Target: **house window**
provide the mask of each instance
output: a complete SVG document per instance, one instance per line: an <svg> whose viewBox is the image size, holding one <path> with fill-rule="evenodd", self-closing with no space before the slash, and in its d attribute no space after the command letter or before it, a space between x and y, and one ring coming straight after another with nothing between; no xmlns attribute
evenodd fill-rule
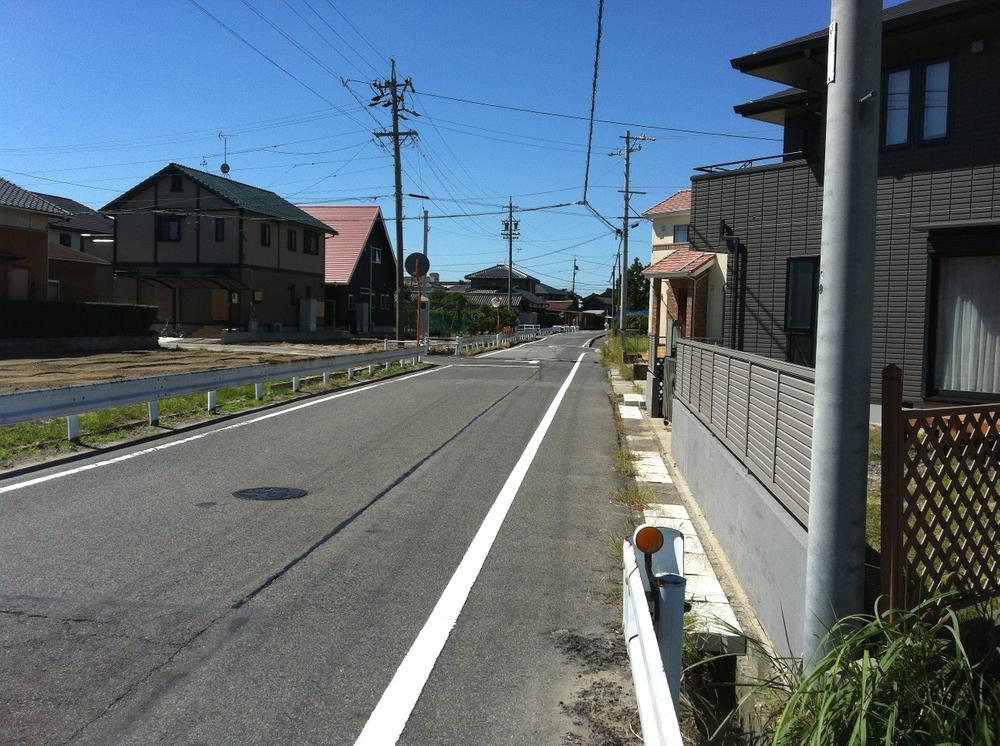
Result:
<svg viewBox="0 0 1000 746"><path fill-rule="evenodd" d="M811 367L815 365L815 338L817 309L819 257L815 256L789 258L787 265L784 330L787 336L786 360L792 363Z"/></svg>
<svg viewBox="0 0 1000 746"><path fill-rule="evenodd" d="M72 245L72 238L71 234L67 233L60 233L59 238L59 243L64 246L71 247Z"/></svg>
<svg viewBox="0 0 1000 746"><path fill-rule="evenodd" d="M371 247L371 264L381 264L381 249L378 247Z"/></svg>
<svg viewBox="0 0 1000 746"><path fill-rule="evenodd" d="M887 146L897 146L907 144L911 139L911 121L919 128L921 142L943 140L948 134L950 74L950 62L946 60L896 70L888 73L886 80L883 144Z"/></svg>
<svg viewBox="0 0 1000 746"><path fill-rule="evenodd" d="M925 69L924 82L922 140L934 140L943 138L947 136L949 89L950 64L947 60L927 65Z"/></svg>
<svg viewBox="0 0 1000 746"><path fill-rule="evenodd" d="M910 82L911 74L910 69L904 69L888 73L887 84L884 144L888 146L904 144L908 141L909 121Z"/></svg>
<svg viewBox="0 0 1000 746"><path fill-rule="evenodd" d="M215 241L225 241L225 218L215 218L214 225Z"/></svg>
<svg viewBox="0 0 1000 746"><path fill-rule="evenodd" d="M319 233L312 231L304 231L304 238L303 253L307 254L318 255L319 251Z"/></svg>
<svg viewBox="0 0 1000 746"><path fill-rule="evenodd" d="M679 224L673 226L673 241L676 243L688 243L689 224Z"/></svg>
<svg viewBox="0 0 1000 746"><path fill-rule="evenodd" d="M271 225L268 223L260 223L260 242L261 246L268 247L271 245Z"/></svg>
<svg viewBox="0 0 1000 746"><path fill-rule="evenodd" d="M181 240L181 231L182 217L175 215L158 215L156 222L156 233L158 241L164 241L177 242Z"/></svg>
<svg viewBox="0 0 1000 746"><path fill-rule="evenodd" d="M297 234L295 230L289 229L287 232L287 251L297 251Z"/></svg>
<svg viewBox="0 0 1000 746"><path fill-rule="evenodd" d="M354 297L352 293L347 296L347 311L354 311Z"/></svg>
<svg viewBox="0 0 1000 746"><path fill-rule="evenodd" d="M1000 255L941 257L936 264L936 304L934 346L933 393L942 394L980 395L993 400L1000 391L1000 296L996 292L997 279L1000 275Z"/></svg>
<svg viewBox="0 0 1000 746"><path fill-rule="evenodd" d="M175 174L171 175L171 179L170 192L183 192L183 176L179 174Z"/></svg>

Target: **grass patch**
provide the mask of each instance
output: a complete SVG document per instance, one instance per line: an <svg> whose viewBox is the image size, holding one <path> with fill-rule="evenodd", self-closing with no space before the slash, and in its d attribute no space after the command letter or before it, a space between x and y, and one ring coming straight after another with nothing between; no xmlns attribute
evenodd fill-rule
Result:
<svg viewBox="0 0 1000 746"><path fill-rule="evenodd" d="M655 496L653 490L644 486L630 485L618 489L613 492L610 499L613 504L624 506L637 513L640 513L646 509Z"/></svg>
<svg viewBox="0 0 1000 746"><path fill-rule="evenodd" d="M629 450L625 448L617 448L614 454L614 471L620 476L627 478L634 478L637 474L635 463L637 456Z"/></svg>
<svg viewBox="0 0 1000 746"><path fill-rule="evenodd" d="M81 444L70 443L67 439L66 419L62 418L0 426L0 470L140 437L163 433L162 427L149 426L146 404L137 404L81 414L80 419ZM280 402L293 400L313 393L349 387L366 381L392 377L424 366L408 366L402 369L397 362L386 371L384 364L375 366L370 376L367 368L356 369L353 381L347 382L346 373L333 374L329 385L323 384L321 377L302 378L300 392L292 392L290 381L264 383L264 394L261 400L254 399L254 386L250 385L218 390L216 398L216 409L209 414L205 392L159 400L161 425L171 427L187 425Z"/></svg>

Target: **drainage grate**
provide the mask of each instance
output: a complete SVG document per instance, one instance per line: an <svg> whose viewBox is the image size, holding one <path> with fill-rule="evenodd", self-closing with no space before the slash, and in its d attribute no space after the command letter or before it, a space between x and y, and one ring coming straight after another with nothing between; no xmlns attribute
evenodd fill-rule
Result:
<svg viewBox="0 0 1000 746"><path fill-rule="evenodd" d="M271 501L286 500L300 498L308 494L306 490L297 488L283 487L257 487L240 490L232 493L235 498L246 500Z"/></svg>

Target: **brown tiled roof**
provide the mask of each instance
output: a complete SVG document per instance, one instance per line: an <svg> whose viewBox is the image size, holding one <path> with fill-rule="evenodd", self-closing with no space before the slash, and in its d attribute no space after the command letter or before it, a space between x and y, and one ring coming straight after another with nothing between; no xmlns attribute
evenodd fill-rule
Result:
<svg viewBox="0 0 1000 746"><path fill-rule="evenodd" d="M678 191L666 199L650 208L642 214L645 216L668 214L687 211L691 210L691 189L687 188Z"/></svg>
<svg viewBox="0 0 1000 746"><path fill-rule="evenodd" d="M299 208L313 218L334 228L339 233L326 236L325 251L325 282L331 284L348 284L362 254L369 241L369 237L376 226L376 222L383 222L378 205L300 205ZM382 262L393 261L390 243L390 249L382 252Z"/></svg>
<svg viewBox="0 0 1000 746"><path fill-rule="evenodd" d="M64 216L69 215L65 210L43 198L5 179L0 176L0 206L16 208L53 215Z"/></svg>
<svg viewBox="0 0 1000 746"><path fill-rule="evenodd" d="M50 242L48 246L48 260L65 261L105 265L109 265L112 263L95 255L73 249L57 243Z"/></svg>
<svg viewBox="0 0 1000 746"><path fill-rule="evenodd" d="M572 310L572 307L576 301L570 300L551 300L545 302L545 308L548 310L557 311Z"/></svg>
<svg viewBox="0 0 1000 746"><path fill-rule="evenodd" d="M666 256L643 270L643 274L649 276L693 276L715 260L716 254L709 252L703 252L690 249L688 244L679 244L680 248L674 250Z"/></svg>

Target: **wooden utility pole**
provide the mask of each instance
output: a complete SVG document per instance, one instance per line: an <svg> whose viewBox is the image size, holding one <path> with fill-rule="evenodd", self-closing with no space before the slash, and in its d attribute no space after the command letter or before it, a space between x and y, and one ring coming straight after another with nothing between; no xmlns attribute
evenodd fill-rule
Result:
<svg viewBox="0 0 1000 746"><path fill-rule="evenodd" d="M404 96L406 91L413 91L412 81L407 77L401 84L397 79L395 59L391 61L391 76L389 80L374 82L373 86L377 94L368 106L390 106L392 115L392 130L374 132L376 137L391 137L393 144L395 187L396 258L395 327L397 340L402 339L403 333L403 307L402 303L403 273L403 201L400 144L402 138L418 136L415 130L400 131L399 122L402 112L406 112Z"/></svg>

